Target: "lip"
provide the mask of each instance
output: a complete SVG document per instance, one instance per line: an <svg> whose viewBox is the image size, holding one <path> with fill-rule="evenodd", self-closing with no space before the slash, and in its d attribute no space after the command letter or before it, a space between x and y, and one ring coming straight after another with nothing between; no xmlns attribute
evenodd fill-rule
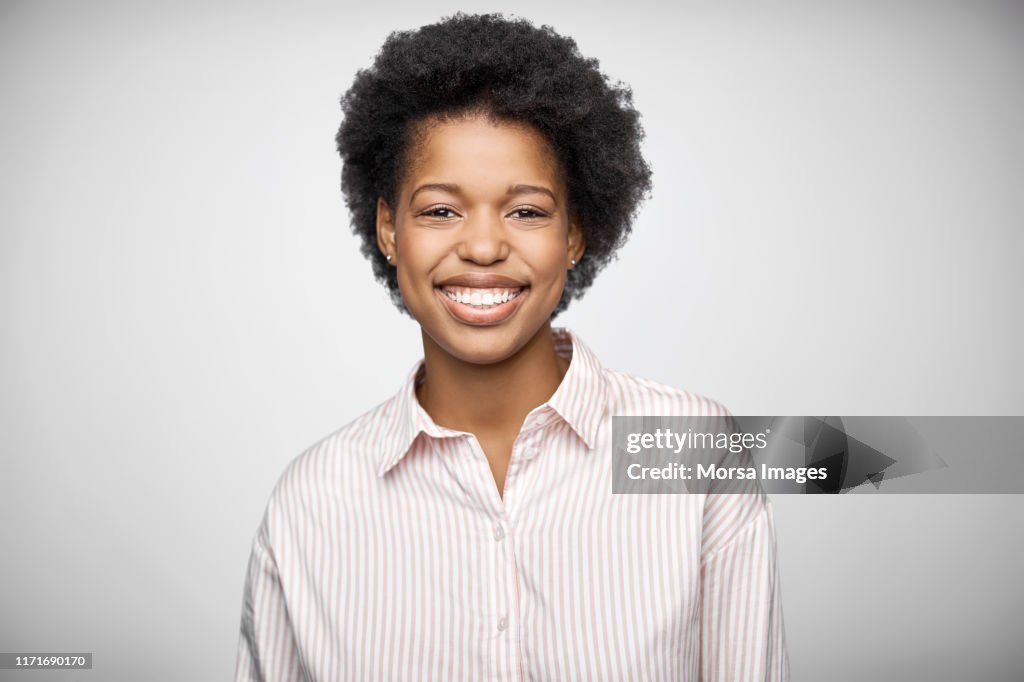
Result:
<svg viewBox="0 0 1024 682"><path fill-rule="evenodd" d="M509 284L512 280L505 278L501 284L476 285L476 288L501 287L513 288L522 287L520 293L514 298L509 301L484 309L476 309L453 300L443 293L441 284L435 288L435 293L450 315L461 323L473 326L491 326L503 323L514 315L521 305L523 300L529 295L530 287L520 284ZM446 280L444 286L471 286L463 283L464 279L457 282L455 277L450 280Z"/></svg>
<svg viewBox="0 0 1024 682"><path fill-rule="evenodd" d="M463 273L443 280L434 286L439 287L450 287L483 288L524 288L528 286L526 282L507 276L488 273Z"/></svg>

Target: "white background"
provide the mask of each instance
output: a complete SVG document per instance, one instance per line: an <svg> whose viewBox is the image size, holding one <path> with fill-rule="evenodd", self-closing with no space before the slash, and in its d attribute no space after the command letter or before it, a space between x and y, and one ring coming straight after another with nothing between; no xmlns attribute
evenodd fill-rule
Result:
<svg viewBox="0 0 1024 682"><path fill-rule="evenodd" d="M629 243L584 299L555 321L578 332L607 366L714 397L737 414L813 415L1024 414L1021 308L1024 200L1024 4L1011 2L629 3L606 9L591 3L219 3L167 2L2 2L0 17L0 651L91 651L96 657L92 673L0 673L2 679L216 680L233 674L243 585L250 543L272 486L287 463L311 444L392 394L421 354L418 326L392 308L348 228L333 138L340 120L339 97L391 30L427 24L458 9L514 12L573 36L611 78L629 82L644 120L655 185ZM1023 674L1022 496L911 496L776 497L784 604L795 680L1020 679Z"/></svg>

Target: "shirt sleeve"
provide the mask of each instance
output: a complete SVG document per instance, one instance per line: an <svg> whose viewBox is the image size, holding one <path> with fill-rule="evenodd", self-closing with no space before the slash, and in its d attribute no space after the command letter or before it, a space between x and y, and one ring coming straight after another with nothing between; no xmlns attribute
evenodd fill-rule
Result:
<svg viewBox="0 0 1024 682"><path fill-rule="evenodd" d="M704 682L745 681L784 682L790 679L789 662L785 635L777 560L776 539L772 505L763 493L709 495L705 507L705 549L701 562L701 678Z"/></svg>
<svg viewBox="0 0 1024 682"><path fill-rule="evenodd" d="M276 561L269 540L266 516L253 541L244 590L240 634L236 663L235 682L254 682L301 681L306 679L303 669Z"/></svg>

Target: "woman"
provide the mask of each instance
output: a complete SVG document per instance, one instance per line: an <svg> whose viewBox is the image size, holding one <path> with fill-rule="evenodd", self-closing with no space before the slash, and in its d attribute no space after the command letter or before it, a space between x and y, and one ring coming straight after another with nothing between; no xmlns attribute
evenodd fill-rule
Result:
<svg viewBox="0 0 1024 682"><path fill-rule="evenodd" d="M245 593L236 679L298 680L527 679L550 680L779 680L788 678L771 506L762 495L612 495L611 477L611 415L726 415L714 401L605 369L575 334L551 327L551 319L585 291L627 236L635 210L649 187L650 173L638 149L642 131L627 88L611 84L569 39L521 20L459 15L436 24L390 36L371 68L361 71L343 100L344 120L336 140L344 163L342 186L365 254L397 306L420 324L424 354L397 395L322 440L291 462L276 486L255 539Z"/></svg>

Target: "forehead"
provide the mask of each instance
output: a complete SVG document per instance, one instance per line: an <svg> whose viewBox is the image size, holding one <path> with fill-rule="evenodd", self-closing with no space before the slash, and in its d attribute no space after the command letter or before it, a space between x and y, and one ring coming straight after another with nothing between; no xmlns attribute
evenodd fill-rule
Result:
<svg viewBox="0 0 1024 682"><path fill-rule="evenodd" d="M528 124L494 119L480 114L450 119L428 119L417 126L410 146L405 183L406 187L420 181L453 182L475 185L482 188L491 185L547 183L556 193L564 190L564 182L559 162L550 144L540 132Z"/></svg>

